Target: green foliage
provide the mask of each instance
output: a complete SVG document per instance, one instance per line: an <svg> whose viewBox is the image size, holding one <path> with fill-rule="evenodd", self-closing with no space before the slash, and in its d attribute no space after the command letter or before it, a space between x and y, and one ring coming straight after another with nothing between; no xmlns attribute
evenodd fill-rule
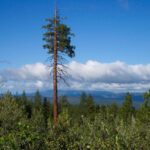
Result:
<svg viewBox="0 0 150 150"><path fill-rule="evenodd" d="M41 109L42 101L42 99L40 94L38 90L37 90L34 97L34 102L35 110L38 111Z"/></svg>
<svg viewBox="0 0 150 150"><path fill-rule="evenodd" d="M88 95L86 102L86 106L89 113L91 113L95 112L95 103L92 96L90 95Z"/></svg>
<svg viewBox="0 0 150 150"><path fill-rule="evenodd" d="M95 112L96 108L95 110L95 103L92 96L91 95L87 95L84 91L82 94L81 92L80 101L79 108L80 114L84 115L85 116L91 116L93 119L93 116Z"/></svg>
<svg viewBox="0 0 150 150"><path fill-rule="evenodd" d="M13 97L10 92L8 92L4 95L3 99L0 100L0 131L1 129L0 134L2 136L6 134L12 130L16 128L16 124L21 121L23 121L24 116L25 118L23 111L19 106L18 104Z"/></svg>
<svg viewBox="0 0 150 150"><path fill-rule="evenodd" d="M39 134L38 132L34 131L33 127L29 125L23 124L25 123L18 122L18 124L16 124L16 130L14 130L5 135L1 137L0 138L0 144L1 150L21 150L19 149L28 150L34 150L36 149L45 150L44 143L44 134L42 133Z"/></svg>
<svg viewBox="0 0 150 150"><path fill-rule="evenodd" d="M86 103L87 96L85 92L82 92L80 98L80 106L83 107L87 104Z"/></svg>
<svg viewBox="0 0 150 150"><path fill-rule="evenodd" d="M22 150L20 149L28 150L100 150L145 150L149 150L150 146L150 107L144 103L137 110L133 109L132 100L131 94L127 93L123 105L120 107L114 103L110 105L105 105L99 106L94 103L93 97L82 92L80 104L73 105L69 103L66 96L61 97L60 104L61 107L59 117L57 129L53 127L53 123L51 117L52 116L51 105L47 99L42 100L38 101L35 98L39 100L39 94L36 93L37 97L35 95L33 104L27 97L25 101L21 100L26 96L16 97L12 96L10 92L8 92L1 98L0 103L0 150ZM24 109L27 104L30 104L32 112L30 119ZM84 106L84 109L81 108Z"/></svg>
<svg viewBox="0 0 150 150"><path fill-rule="evenodd" d="M139 123L144 124L145 124L146 127L150 122L150 106L147 105L147 101L146 103L144 102L141 106L138 112L137 113L138 118L137 116Z"/></svg>
<svg viewBox="0 0 150 150"><path fill-rule="evenodd" d="M48 124L48 119L52 116L52 112L50 111L51 105L50 107L50 102L47 101L47 98L44 98L43 107L43 113L44 125L47 130Z"/></svg>
<svg viewBox="0 0 150 150"><path fill-rule="evenodd" d="M22 107L22 108L24 112L28 118L31 118L32 115L32 102L28 100L27 96L26 96L26 94L24 90L20 98L20 100L18 100L18 103L19 103L20 107ZM17 99L18 99L18 98Z"/></svg>
<svg viewBox="0 0 150 150"><path fill-rule="evenodd" d="M70 106L69 100L68 102L67 96L62 96L61 95L59 104L60 106L60 111L64 111L62 110L67 108L68 110Z"/></svg>
<svg viewBox="0 0 150 150"><path fill-rule="evenodd" d="M132 95L129 93L127 93L125 97L125 99L121 108L120 113L121 117L125 123L129 124L130 123L132 118L134 115L134 111L132 99Z"/></svg>
<svg viewBox="0 0 150 150"><path fill-rule="evenodd" d="M144 103L146 107L149 106L150 106L150 89L149 91L144 93Z"/></svg>
<svg viewBox="0 0 150 150"><path fill-rule="evenodd" d="M63 24L61 18L58 16L56 17L57 21L56 21L57 23L55 27L55 17L51 19L47 19L45 20L49 23L46 25L42 27L46 30L46 34L45 32L43 40L47 43L42 46L47 49L49 54L53 54L54 52L54 38L55 28L57 32L57 51L68 55L70 57L74 57L75 53L74 51L75 47L76 46L71 45L71 38L73 35L71 32L70 28L67 25Z"/></svg>

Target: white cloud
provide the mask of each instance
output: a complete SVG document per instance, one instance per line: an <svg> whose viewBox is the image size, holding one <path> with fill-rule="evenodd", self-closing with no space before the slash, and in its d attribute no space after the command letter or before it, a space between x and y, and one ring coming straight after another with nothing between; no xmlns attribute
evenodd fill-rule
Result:
<svg viewBox="0 0 150 150"><path fill-rule="evenodd" d="M67 80L70 85L70 87L65 86L61 84L60 87L64 89L64 88L69 89L94 90L99 90L122 91L144 91L149 89L150 87L150 64L144 65L140 64L134 65L129 65L120 61L118 61L110 63L103 63L95 61L90 60L85 63L81 63L74 61L68 64L68 74ZM4 87L3 85L3 90L7 90L20 91L22 90L31 91L38 89L42 90L52 88L52 77L50 77L49 72L50 69L45 65L41 63L38 63L34 64L29 64L19 68L14 68L2 70L0 72L0 82L5 82Z"/></svg>
<svg viewBox="0 0 150 150"><path fill-rule="evenodd" d="M41 81L36 81L35 86L39 89L41 89L44 85L45 84Z"/></svg>
<svg viewBox="0 0 150 150"><path fill-rule="evenodd" d="M102 63L94 61L89 61L84 64L82 64L75 62L70 63L69 66L72 78L76 80L81 81L93 83L101 82L106 83L138 83L149 82L150 80L150 65L128 65L122 62L118 61L111 63Z"/></svg>
<svg viewBox="0 0 150 150"><path fill-rule="evenodd" d="M49 75L48 70L49 70L47 66L41 63L37 63L35 64L28 64L22 67L17 69L13 68L9 69L6 69L0 72L1 78L2 76L5 80L20 81L25 80L29 81L42 80L47 80L48 78L48 73Z"/></svg>

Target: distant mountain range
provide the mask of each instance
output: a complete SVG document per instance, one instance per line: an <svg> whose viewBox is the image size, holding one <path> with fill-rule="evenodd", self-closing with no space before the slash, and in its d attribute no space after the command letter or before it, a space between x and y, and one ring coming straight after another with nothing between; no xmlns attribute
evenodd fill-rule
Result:
<svg viewBox="0 0 150 150"><path fill-rule="evenodd" d="M120 105L121 105L125 97L125 94L127 93L117 93L105 91L84 91L85 92L87 93L85 94L91 94L93 97L95 102L99 104L110 104L114 102L115 102ZM64 95L68 97L68 100L72 103L78 103L80 99L80 96L83 91L82 91L72 90L60 90L58 93L59 96L64 96ZM144 93L131 93L133 97L133 102L134 106L139 107L139 106L143 101L144 103L143 94ZM39 93L43 96L41 97L46 97L50 98L51 102L52 100L53 91L52 90L48 90L46 91L42 91ZM29 94L29 96L33 96L35 94L31 93L33 94Z"/></svg>

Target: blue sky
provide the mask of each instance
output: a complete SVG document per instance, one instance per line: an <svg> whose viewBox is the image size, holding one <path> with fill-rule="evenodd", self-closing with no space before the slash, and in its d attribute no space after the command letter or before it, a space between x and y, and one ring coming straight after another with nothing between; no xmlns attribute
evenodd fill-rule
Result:
<svg viewBox="0 0 150 150"><path fill-rule="evenodd" d="M58 5L60 9L60 14L68 18L65 22L71 27L76 36L73 40L74 45L76 45L76 56L74 59L81 62L84 62L90 59L95 60L106 62L111 62L117 60L123 61L130 64L145 63L143 64L149 63L150 47L150 29L149 31L150 23L150 1L146 0L137 1L137 0L128 0L128 6L125 7L124 0L104 0L106 1L98 0L84 0L68 1L58 0ZM39 61L44 62L47 56L46 51L42 47L43 42L42 37L43 30L41 28L45 23L44 19L53 15L53 7L54 5L52 0L28 0L24 1L16 0L0 0L0 16L1 20L0 37L0 59L9 61L14 66L19 66L28 63L33 63Z"/></svg>
<svg viewBox="0 0 150 150"><path fill-rule="evenodd" d="M90 60L105 63L110 63L118 61L123 62L128 65L135 65L140 64L145 65L149 64L150 48L150 18L149 20L150 12L150 1L148 0L95 0L72 0L68 1L64 0L58 0L58 4L60 15L66 17L65 23L69 25L76 36L73 39L73 43L76 47L76 56L73 61L84 64ZM0 30L0 58L1 62L6 61L6 63L0 63L0 69L3 70L7 68L18 68L28 64L34 64L38 62L45 63L48 55L42 47L43 43L42 38L43 31L42 26L46 23L44 18L53 17L54 0L27 0L23 1L17 0L0 0L0 17L1 21Z"/></svg>

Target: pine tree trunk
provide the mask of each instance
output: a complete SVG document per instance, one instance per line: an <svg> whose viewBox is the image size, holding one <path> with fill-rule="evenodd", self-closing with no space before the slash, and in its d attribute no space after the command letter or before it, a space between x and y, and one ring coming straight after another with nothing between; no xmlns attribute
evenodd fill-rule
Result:
<svg viewBox="0 0 150 150"><path fill-rule="evenodd" d="M54 43L54 57L53 72L53 115L54 119L53 117L54 121L54 125L55 127L57 126L58 116L58 103L57 88L57 30L56 28L57 20L55 17L55 28Z"/></svg>

